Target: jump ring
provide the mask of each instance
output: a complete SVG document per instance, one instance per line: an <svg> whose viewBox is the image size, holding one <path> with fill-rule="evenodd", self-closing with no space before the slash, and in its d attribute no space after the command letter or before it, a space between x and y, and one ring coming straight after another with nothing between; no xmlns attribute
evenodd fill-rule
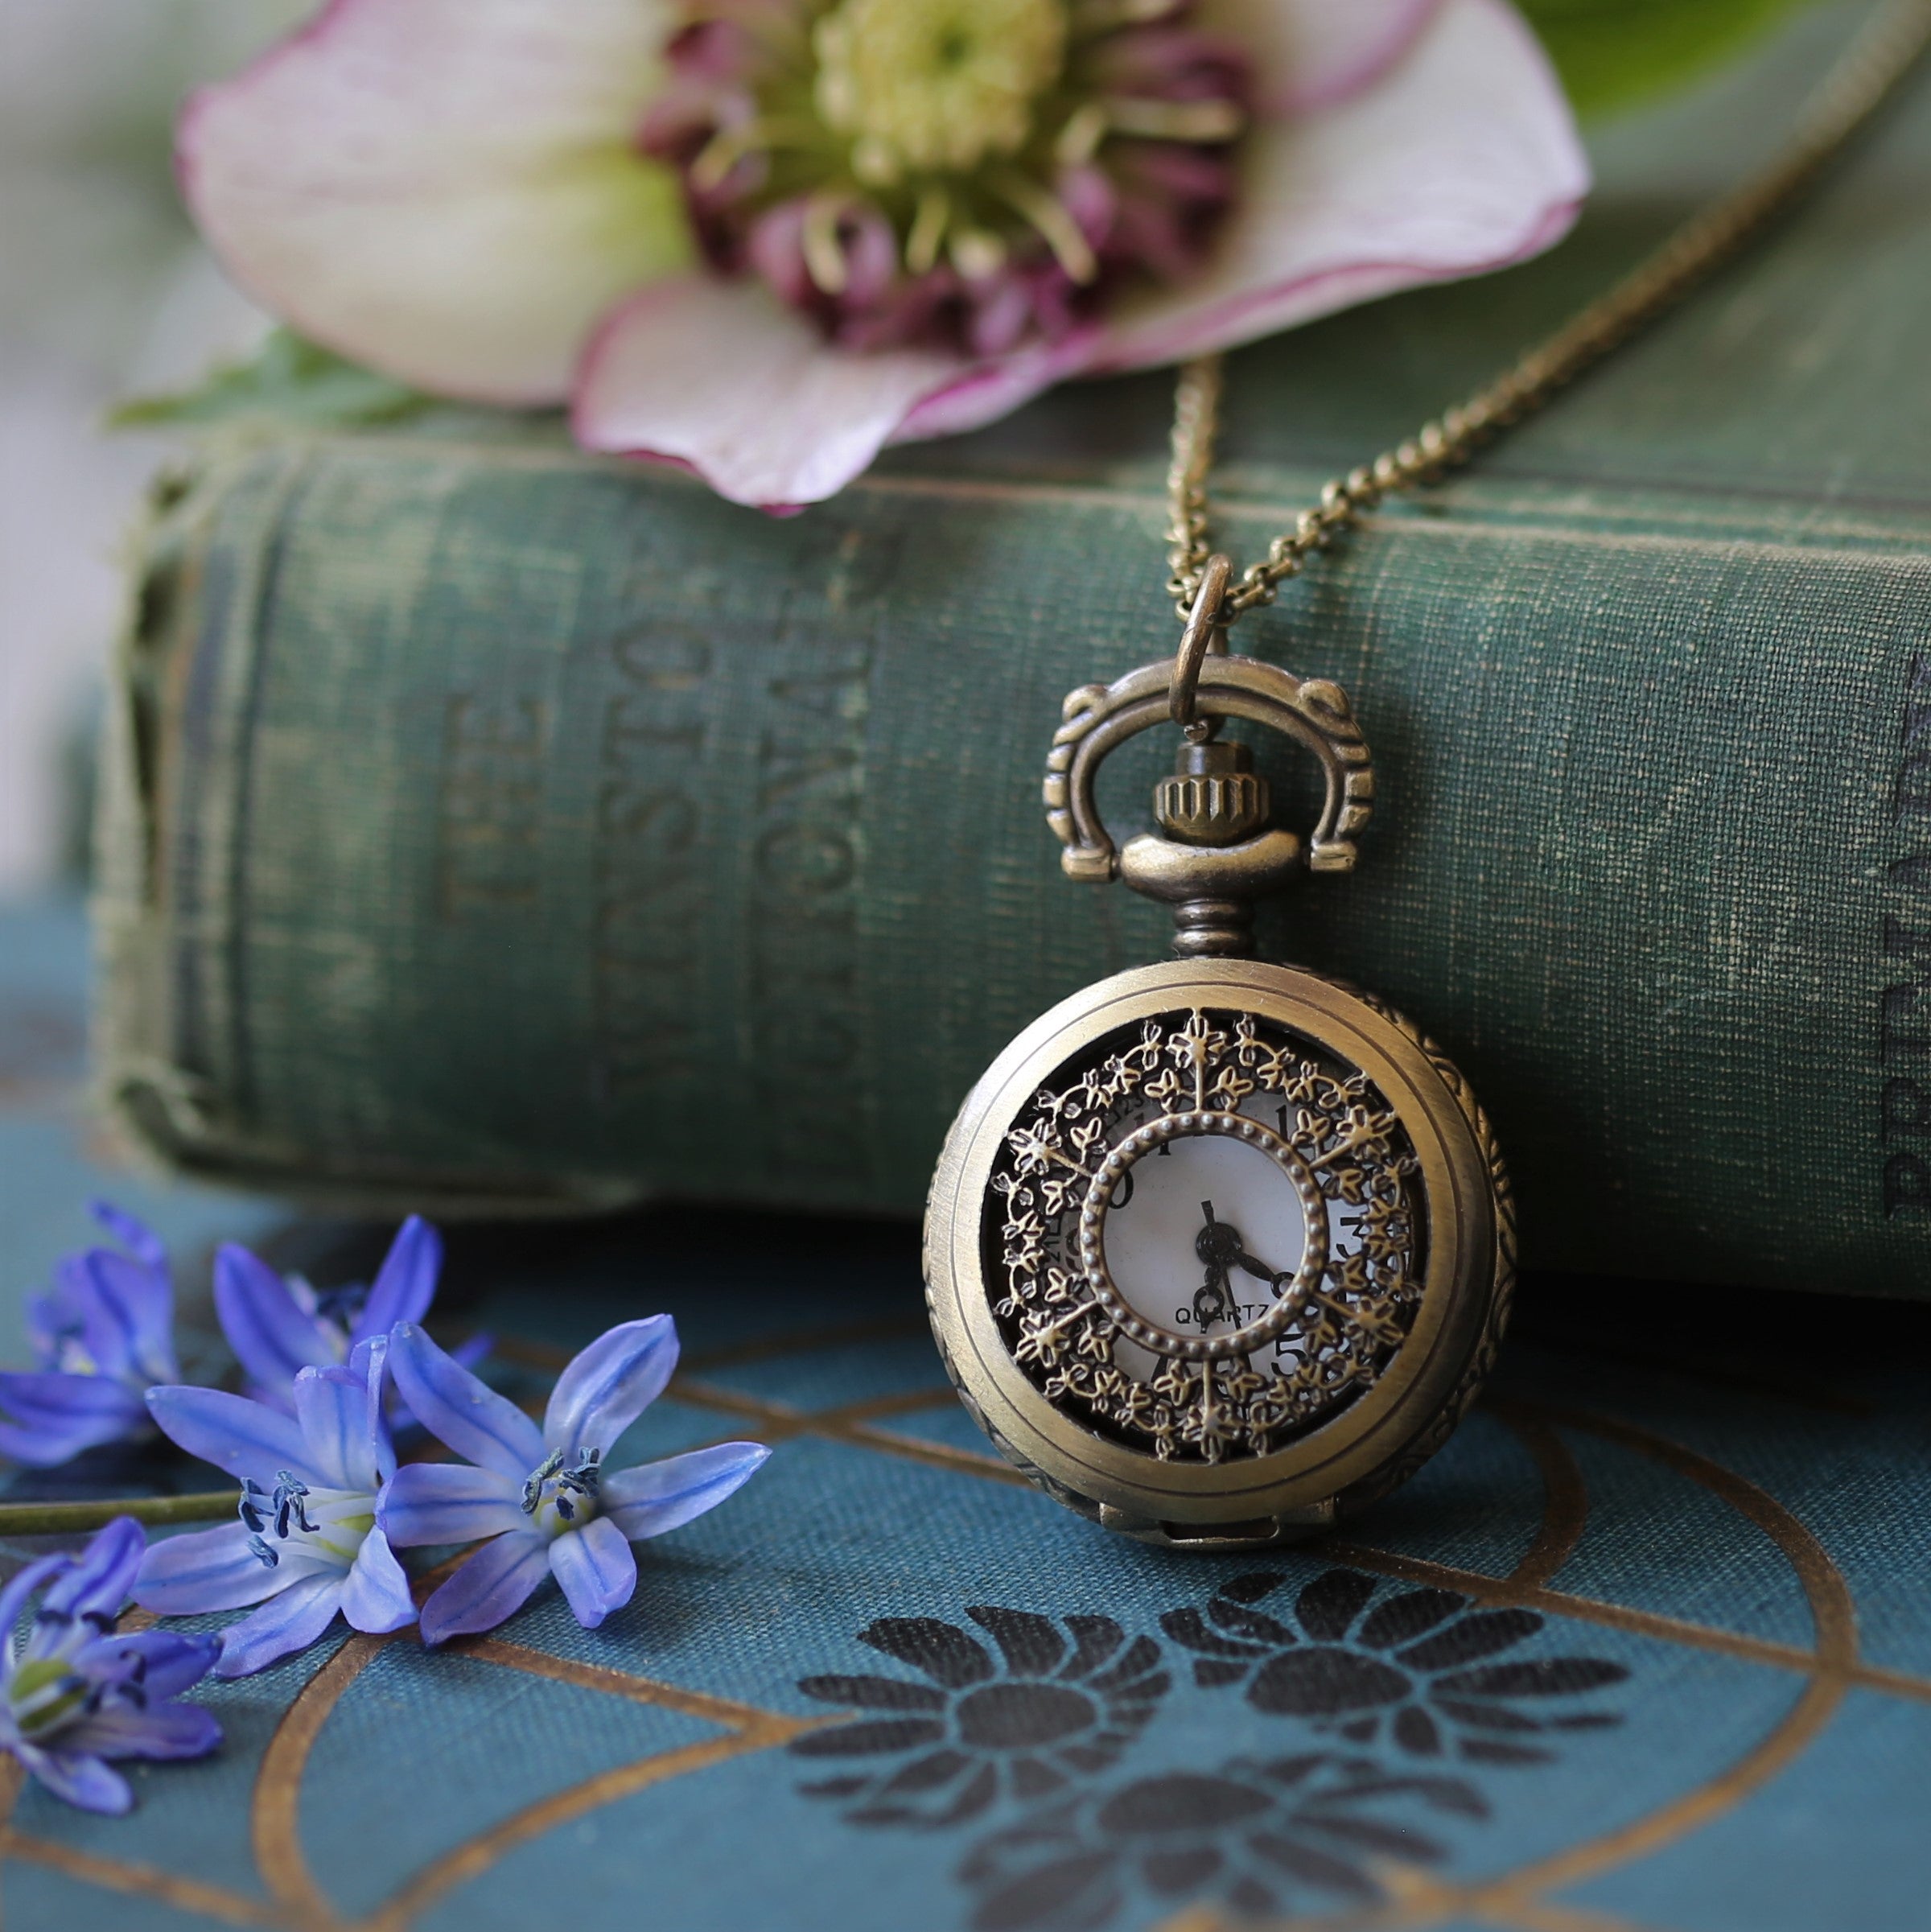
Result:
<svg viewBox="0 0 1931 1932"><path fill-rule="evenodd" d="M1186 729L1196 723L1196 697L1201 666L1208 651L1225 653L1225 626L1221 611L1233 566L1228 556L1217 553L1208 558L1175 660L1170 699L1170 715L1175 723Z"/></svg>

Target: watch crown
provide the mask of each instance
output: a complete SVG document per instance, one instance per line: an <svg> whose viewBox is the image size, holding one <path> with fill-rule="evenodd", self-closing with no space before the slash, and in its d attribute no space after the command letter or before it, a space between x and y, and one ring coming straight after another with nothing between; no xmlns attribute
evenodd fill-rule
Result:
<svg viewBox="0 0 1931 1932"><path fill-rule="evenodd" d="M1154 811L1160 828L1177 842L1198 846L1221 846L1237 842L1266 823L1271 810L1268 782L1252 770L1252 752L1242 743L1215 741L1182 746L1173 775L1160 779L1155 789Z"/></svg>

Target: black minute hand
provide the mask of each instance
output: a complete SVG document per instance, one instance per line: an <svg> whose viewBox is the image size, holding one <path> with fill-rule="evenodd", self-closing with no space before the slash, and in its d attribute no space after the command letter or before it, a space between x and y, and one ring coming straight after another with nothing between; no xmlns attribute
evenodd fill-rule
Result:
<svg viewBox="0 0 1931 1932"><path fill-rule="evenodd" d="M1295 1271L1274 1271L1243 1250L1231 1257L1232 1263L1252 1275L1267 1282L1270 1288L1278 1291L1283 1279L1291 1279Z"/></svg>

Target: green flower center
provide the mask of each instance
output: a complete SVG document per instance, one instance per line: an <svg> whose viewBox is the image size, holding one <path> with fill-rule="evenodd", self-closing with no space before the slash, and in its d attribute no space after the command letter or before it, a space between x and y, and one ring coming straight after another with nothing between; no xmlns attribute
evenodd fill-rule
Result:
<svg viewBox="0 0 1931 1932"><path fill-rule="evenodd" d="M1229 151L1243 129L1249 73L1239 51L1188 26L1185 0L770 0L710 17L702 0L688 0L686 27L668 47L672 80L645 125L644 147L682 170L702 246L720 269L756 273L846 345L863 349L934 343L977 356L1000 353L1026 336L1063 337L1123 278L1144 271L1170 281L1188 271L1237 187Z"/></svg>
<svg viewBox="0 0 1931 1932"><path fill-rule="evenodd" d="M50 1657L27 1662L15 1672L10 1688L10 1699L14 1724L20 1736L31 1742L56 1732L82 1712L89 1687L84 1681L72 1671L64 1658Z"/></svg>
<svg viewBox="0 0 1931 1932"><path fill-rule="evenodd" d="M813 97L826 126L851 138L850 163L858 179L883 187L921 171L971 170L989 158L1013 156L1025 146L1034 130L1035 105L1057 85L1064 65L1068 23L1060 0L845 0L817 23L812 39L818 64Z"/></svg>

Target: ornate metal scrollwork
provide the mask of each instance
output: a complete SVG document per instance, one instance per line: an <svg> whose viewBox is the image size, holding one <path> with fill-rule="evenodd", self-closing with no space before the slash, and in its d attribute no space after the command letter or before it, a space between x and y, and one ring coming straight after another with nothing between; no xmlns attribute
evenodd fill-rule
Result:
<svg viewBox="0 0 1931 1932"><path fill-rule="evenodd" d="M1307 863L1315 872L1345 872L1356 863L1356 839L1370 816L1375 786L1370 755L1345 691L1328 679L1303 679L1276 666L1242 656L1208 656L1200 665L1195 704L1200 715L1212 719L1243 719L1283 732L1312 752L1322 765L1326 781L1325 806L1308 845ZM1068 694L1052 749L1043 792L1050 826L1063 844L1062 867L1070 877L1103 883L1119 876L1119 851L1097 809L1093 786L1100 764L1122 743L1155 725L1169 723L1174 663L1166 661L1138 668L1110 685L1086 685Z"/></svg>

